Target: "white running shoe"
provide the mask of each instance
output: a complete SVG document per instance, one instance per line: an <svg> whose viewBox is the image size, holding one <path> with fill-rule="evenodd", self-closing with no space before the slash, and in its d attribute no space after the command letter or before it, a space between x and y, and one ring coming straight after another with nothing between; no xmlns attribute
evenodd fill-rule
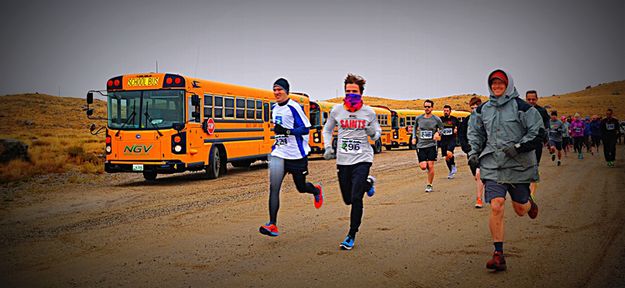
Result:
<svg viewBox="0 0 625 288"><path fill-rule="evenodd" d="M425 190L426 193L432 192L433 190L433 186L431 184L427 184Z"/></svg>

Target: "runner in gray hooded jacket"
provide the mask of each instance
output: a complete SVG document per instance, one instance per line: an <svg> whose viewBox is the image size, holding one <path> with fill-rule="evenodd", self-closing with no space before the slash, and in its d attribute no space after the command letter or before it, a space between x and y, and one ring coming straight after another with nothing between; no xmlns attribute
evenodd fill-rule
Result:
<svg viewBox="0 0 625 288"><path fill-rule="evenodd" d="M511 76L502 70L495 70L488 77L490 99L476 109L475 113L471 116L467 135L471 149L469 153L469 164L473 166L479 164L482 179L485 185L485 201L491 204L491 211L489 219L489 226L495 247L495 252L492 259L487 264L487 268L499 271L507 269L503 253L503 242L504 236L503 215L506 193L510 194L515 212L520 216L527 214L533 219L537 216L538 208L531 197L528 183L537 178L536 156L533 150L541 143L545 128L541 116L537 110L526 102L520 99Z"/></svg>

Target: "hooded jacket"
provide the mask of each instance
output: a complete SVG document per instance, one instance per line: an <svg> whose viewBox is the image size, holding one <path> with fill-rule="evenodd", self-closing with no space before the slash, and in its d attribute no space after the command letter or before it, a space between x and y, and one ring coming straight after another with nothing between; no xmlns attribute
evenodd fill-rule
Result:
<svg viewBox="0 0 625 288"><path fill-rule="evenodd" d="M545 128L540 114L536 109L520 98L511 76L507 72L508 84L504 93L500 98L495 96L489 85L490 99L478 107L470 118L467 136L471 149L469 156L477 154L480 160L481 179L495 181L499 183L528 183L538 179L538 174L536 156L533 150L542 142ZM516 147L518 154L512 158L504 154L504 149L511 146Z"/></svg>

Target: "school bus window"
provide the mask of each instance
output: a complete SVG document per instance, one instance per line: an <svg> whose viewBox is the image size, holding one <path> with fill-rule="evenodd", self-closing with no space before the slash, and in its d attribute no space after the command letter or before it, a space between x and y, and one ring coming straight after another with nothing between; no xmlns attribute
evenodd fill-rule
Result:
<svg viewBox="0 0 625 288"><path fill-rule="evenodd" d="M258 100L256 102L256 120L262 120L262 101Z"/></svg>
<svg viewBox="0 0 625 288"><path fill-rule="evenodd" d="M268 122L269 120L269 116L270 112L269 111L269 106L271 106L267 103L264 103L263 106L263 117L264 122Z"/></svg>
<svg viewBox="0 0 625 288"><path fill-rule="evenodd" d="M205 94L204 97L204 117L207 118L212 118L213 116L212 111L213 113L212 106L213 101L213 97L214 96Z"/></svg>
<svg viewBox="0 0 625 288"><path fill-rule="evenodd" d="M323 112L323 118L322 122L324 126L327 121L328 116L328 112Z"/></svg>
<svg viewBox="0 0 625 288"><path fill-rule="evenodd" d="M224 118L234 118L234 98L226 97L224 99Z"/></svg>
<svg viewBox="0 0 625 288"><path fill-rule="evenodd" d="M237 98L236 101L236 118L239 119L245 119L245 99L239 98Z"/></svg>
<svg viewBox="0 0 625 288"><path fill-rule="evenodd" d="M405 120L407 119L403 118L400 118L400 127L405 127Z"/></svg>
<svg viewBox="0 0 625 288"><path fill-rule="evenodd" d="M320 116L320 112L318 109L312 110L311 108L310 115L310 122L312 127L316 127L320 126Z"/></svg>
<svg viewBox="0 0 625 288"><path fill-rule="evenodd" d="M249 99L247 100L246 101L246 118L249 120L254 120L255 114L255 109L254 111L255 104L254 100Z"/></svg>
<svg viewBox="0 0 625 288"><path fill-rule="evenodd" d="M214 99L214 118L223 118L223 97L219 96L215 96Z"/></svg>

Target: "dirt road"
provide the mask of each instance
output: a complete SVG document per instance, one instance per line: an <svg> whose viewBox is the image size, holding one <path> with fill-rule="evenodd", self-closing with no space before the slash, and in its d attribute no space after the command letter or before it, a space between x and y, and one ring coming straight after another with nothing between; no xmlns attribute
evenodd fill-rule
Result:
<svg viewBox="0 0 625 288"><path fill-rule="evenodd" d="M323 182L326 196L324 207L314 210L311 196L298 194L289 178L283 188L279 217L280 237L271 238L258 234L258 226L267 221L267 165L256 165L249 169L233 169L225 178L205 181L200 173L160 177L155 183L146 183L140 175L112 175L92 176L83 184L59 183L43 178L16 188L14 201L0 203L0 287L108 287L112 286L209 287L382 287L625 287L625 146L618 145L616 168L607 168L600 156L587 155L584 161L570 155L557 168L545 152L541 166L542 182L537 193L540 214L536 220L517 217L508 202L506 213L506 253L508 257L508 272L490 273L484 267L493 250L487 224L488 209L473 209L474 185L463 154L458 153L459 173L453 181L446 179L447 170L442 160L437 163L433 194L423 193L425 174L417 169L414 151L386 151L376 156L372 171L378 178L377 195L365 199L365 216L353 251L339 251L338 245L348 231L350 209L342 203L338 189L333 161L310 161L310 180Z"/></svg>

